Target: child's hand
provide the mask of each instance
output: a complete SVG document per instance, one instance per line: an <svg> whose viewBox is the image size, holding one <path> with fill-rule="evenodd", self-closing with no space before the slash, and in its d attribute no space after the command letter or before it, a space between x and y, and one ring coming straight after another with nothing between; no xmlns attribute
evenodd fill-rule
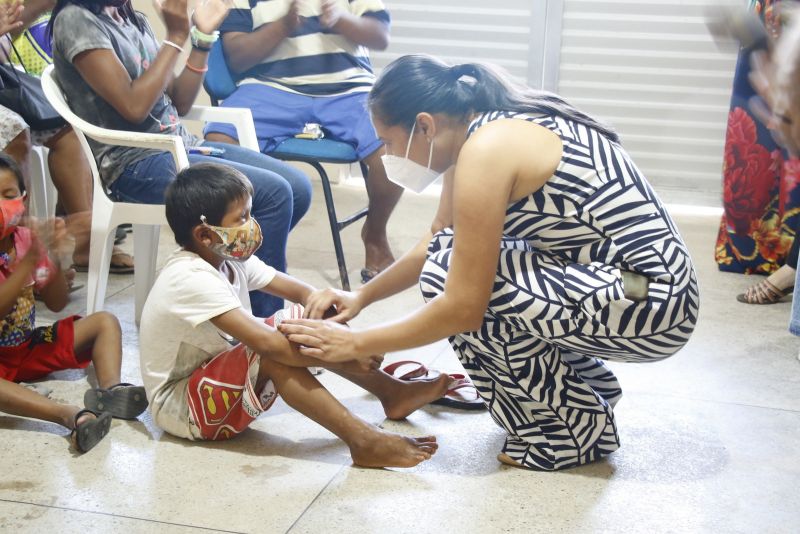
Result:
<svg viewBox="0 0 800 534"><path fill-rule="evenodd" d="M358 300L358 294L355 292L348 292L331 288L315 291L306 299L304 317L311 319L322 319L331 308L335 308L335 314L329 318L330 320L343 323L358 315L362 308Z"/></svg>
<svg viewBox="0 0 800 534"><path fill-rule="evenodd" d="M31 229L33 235L43 249L48 252L51 258L55 263L59 263L59 259L71 256L74 245L74 239L72 235L68 233L65 222L62 218L44 219L36 219L29 217L26 222L26 226Z"/></svg>
<svg viewBox="0 0 800 534"><path fill-rule="evenodd" d="M329 29L336 25L345 12L338 7L338 3L334 0L322 0L321 7L320 24L324 27Z"/></svg>

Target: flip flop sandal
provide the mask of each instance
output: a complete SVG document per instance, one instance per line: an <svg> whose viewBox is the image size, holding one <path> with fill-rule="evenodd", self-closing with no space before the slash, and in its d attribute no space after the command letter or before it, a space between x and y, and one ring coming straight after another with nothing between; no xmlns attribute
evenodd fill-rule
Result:
<svg viewBox="0 0 800 534"><path fill-rule="evenodd" d="M431 402L432 404L465 410L486 410L486 405L478 393L473 383L464 374L450 374L450 376L456 380L450 388L446 391L445 395L438 399Z"/></svg>
<svg viewBox="0 0 800 534"><path fill-rule="evenodd" d="M134 419L147 409L148 403L144 387L121 382L108 389L97 388L86 391L84 398L84 406L91 410L108 413L115 418L124 419Z"/></svg>
<svg viewBox="0 0 800 534"><path fill-rule="evenodd" d="M377 270L368 268L363 268L360 272L361 280L362 284L365 284L372 280L376 276L382 272L381 270Z"/></svg>
<svg viewBox="0 0 800 534"><path fill-rule="evenodd" d="M435 370L429 370L426 366L419 362L407 360L403 360L387 365L382 370L393 377L403 381L426 380L430 380L438 378L442 372ZM405 366L406 373L398 375L399 370Z"/></svg>
<svg viewBox="0 0 800 534"><path fill-rule="evenodd" d="M748 304L762 305L766 305L778 303L785 297L793 292L794 286L783 289L779 289L765 279L757 284L749 288L744 293L737 295L737 301Z"/></svg>
<svg viewBox="0 0 800 534"><path fill-rule="evenodd" d="M112 263L109 264L109 274L133 274L135 267L117 263L118 264ZM88 272L89 268L88 265L80 265L74 264L70 267L77 272L83 273Z"/></svg>
<svg viewBox="0 0 800 534"><path fill-rule="evenodd" d="M78 450L83 453L87 452L103 439L110 429L112 417L109 413L97 413L88 409L82 409L74 416L75 426L70 435L75 438L75 444ZM94 415L96 418L78 424L78 420L83 416L88 414Z"/></svg>

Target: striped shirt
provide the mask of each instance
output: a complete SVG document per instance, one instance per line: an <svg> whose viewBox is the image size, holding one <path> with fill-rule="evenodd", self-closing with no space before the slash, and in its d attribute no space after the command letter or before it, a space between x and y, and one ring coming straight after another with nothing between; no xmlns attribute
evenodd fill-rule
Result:
<svg viewBox="0 0 800 534"><path fill-rule="evenodd" d="M307 2L299 14L303 17L300 25L272 51L270 55L242 75L239 84L252 83L261 83L296 93L317 96L369 91L375 79L367 47L353 43L343 36L323 27L320 22L321 2ZM291 0L234 0L234 6L220 28L221 33L234 32L252 32L258 28L279 21L288 11ZM390 17L381 0L338 0L341 9L359 17L371 17L389 25Z"/></svg>

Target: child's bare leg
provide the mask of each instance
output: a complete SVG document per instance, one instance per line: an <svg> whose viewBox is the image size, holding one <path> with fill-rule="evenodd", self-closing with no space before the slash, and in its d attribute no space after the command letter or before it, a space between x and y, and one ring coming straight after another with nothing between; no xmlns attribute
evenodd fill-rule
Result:
<svg viewBox="0 0 800 534"><path fill-rule="evenodd" d="M90 349L99 387L106 389L120 382L120 375L122 351L121 340L121 330L118 320L112 314L105 312L99 312L74 322L74 345L76 353Z"/></svg>
<svg viewBox="0 0 800 534"><path fill-rule="evenodd" d="M412 467L429 458L436 452L438 446L434 437L411 438L383 431L355 416L327 391L307 369L283 365L263 356L260 363L259 378L255 389L259 392L268 379L273 382L277 391L290 406L340 437L349 447L354 464L369 467Z"/></svg>
<svg viewBox="0 0 800 534"><path fill-rule="evenodd" d="M74 416L80 411L80 407L57 403L16 383L0 379L0 411L17 416L28 417L55 423L70 429L74 428Z"/></svg>
<svg viewBox="0 0 800 534"><path fill-rule="evenodd" d="M286 345L268 356L273 360L291 367L324 367L361 387L376 396L382 404L387 418L394 420L403 419L421 407L443 396L453 380L445 374L430 380L402 381L378 369L370 368L368 362L360 361L342 362L333 364L299 354L296 345L284 338Z"/></svg>
<svg viewBox="0 0 800 534"><path fill-rule="evenodd" d="M398 379L379 369L375 369L368 373L358 373L340 369L331 369L331 371L356 384L376 396L380 401L388 419L396 420L403 419L418 409L443 396L453 381L447 374L441 374L438 378L427 380L404 381Z"/></svg>

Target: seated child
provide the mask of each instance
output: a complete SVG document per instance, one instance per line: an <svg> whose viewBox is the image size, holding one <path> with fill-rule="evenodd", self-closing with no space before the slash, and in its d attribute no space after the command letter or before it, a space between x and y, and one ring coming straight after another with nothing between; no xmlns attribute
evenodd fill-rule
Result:
<svg viewBox="0 0 800 534"><path fill-rule="evenodd" d="M166 215L180 248L169 258L150 293L143 311L140 330L141 369L155 423L172 435L193 440L226 440L241 432L281 395L289 405L337 435L348 445L354 464L371 467L410 467L430 458L438 448L434 437L410 438L384 431L353 415L319 383L307 368L321 365L376 394L389 418L400 419L444 394L452 380L444 374L433 380L401 381L375 368L377 363L349 362L331 365L303 355L274 327L286 312L299 317L303 308L298 304L265 320L251 315L248 291L260 290L296 303L304 303L314 288L269 266L253 255L262 242L261 228L250 215L253 188L245 176L229 166L211 163L196 165L181 171L166 191ZM263 230L269 240L270 229Z"/></svg>
<svg viewBox="0 0 800 534"><path fill-rule="evenodd" d="M133 419L147 408L144 388L119 383L122 350L120 326L116 318L108 313L96 313L82 319L76 316L65 318L47 327L35 328L35 312L34 289L38 291L46 306L53 311L62 311L68 300L68 288L66 279L58 264L51 259L36 234L30 228L18 226L24 214L25 181L17 164L6 154L0 153L0 411L15 415L35 418L60 424L71 430L72 445L82 452L88 451L104 437L110 428L111 417ZM99 388L87 391L84 399L85 409L70 405L57 403L23 386L17 382L37 380L57 370L85 368L94 362ZM58 220L53 224L51 241L56 245L63 239L65 232L63 221Z"/></svg>

